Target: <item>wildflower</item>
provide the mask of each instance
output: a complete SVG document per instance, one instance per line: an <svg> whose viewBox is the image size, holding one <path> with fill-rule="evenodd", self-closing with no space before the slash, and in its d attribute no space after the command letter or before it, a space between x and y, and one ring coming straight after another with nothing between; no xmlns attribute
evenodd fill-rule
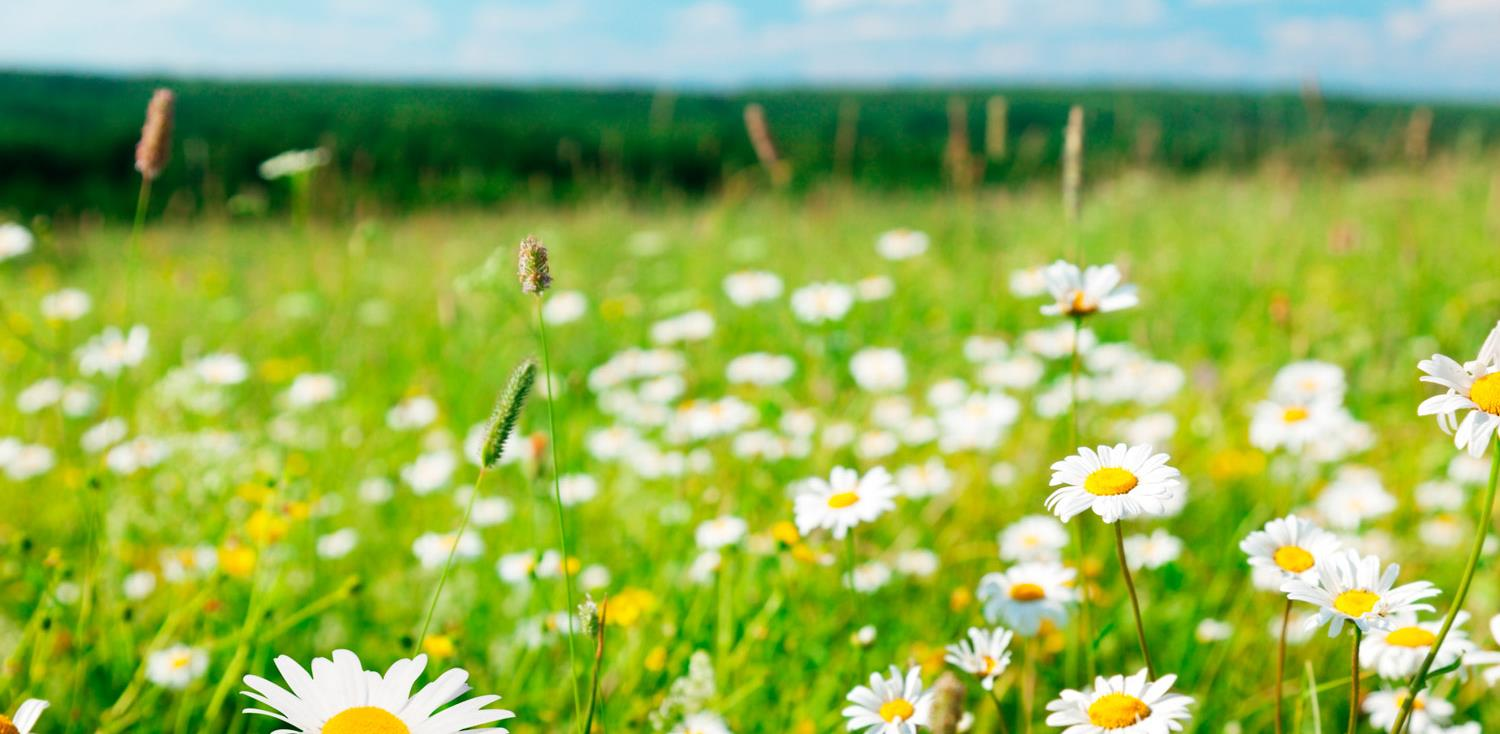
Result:
<svg viewBox="0 0 1500 734"><path fill-rule="evenodd" d="M933 458L922 464L914 464L899 468L895 475L895 483L904 496L914 499L929 498L943 494L950 490L955 482L953 476L941 459Z"/></svg>
<svg viewBox="0 0 1500 734"><path fill-rule="evenodd" d="M259 175L266 180L273 180L303 174L327 165L331 160L331 154L324 147L304 150L294 150L281 153L261 163L258 168Z"/></svg>
<svg viewBox="0 0 1500 734"><path fill-rule="evenodd" d="M32 730L43 712L49 705L47 701L36 699L27 699L20 704L12 718L0 713L0 731L8 730L17 734L32 734Z"/></svg>
<svg viewBox="0 0 1500 734"><path fill-rule="evenodd" d="M984 451L996 448L1020 414L1020 403L1010 396L999 392L975 392L966 397L962 402L941 410L936 419L939 435L938 440L940 449L946 453L969 450Z"/></svg>
<svg viewBox="0 0 1500 734"><path fill-rule="evenodd" d="M1484 679L1487 685L1494 686L1500 683L1500 652L1488 651L1472 652L1463 659L1464 664L1470 666L1490 666L1484 673ZM1491 618L1489 627L1492 637L1496 643L1500 645L1500 613Z"/></svg>
<svg viewBox="0 0 1500 734"><path fill-rule="evenodd" d="M1060 487L1047 498L1046 506L1064 522L1083 512L1091 510L1107 523L1139 516L1164 514L1165 506L1179 482L1179 470L1167 465L1169 458L1166 454L1152 452L1152 448L1146 445L1128 446L1122 443L1111 447L1102 445L1096 450L1081 447L1077 454L1054 463L1051 486Z"/></svg>
<svg viewBox="0 0 1500 734"><path fill-rule="evenodd" d="M732 384L750 384L762 386L773 386L782 384L792 377L796 369L796 362L789 356L755 352L736 357L730 361L726 368L726 380Z"/></svg>
<svg viewBox="0 0 1500 734"><path fill-rule="evenodd" d="M1326 362L1308 360L1286 364L1274 377L1271 389L1271 400L1288 403L1330 402L1336 405L1342 402L1346 389L1346 379L1342 367Z"/></svg>
<svg viewBox="0 0 1500 734"><path fill-rule="evenodd" d="M1114 265L1092 266L1082 270L1076 265L1059 260L1046 268L1043 274L1047 288L1056 303L1041 307L1042 313L1048 315L1061 315L1077 317L1120 310L1137 305L1139 301L1133 286L1121 286L1122 275Z"/></svg>
<svg viewBox="0 0 1500 734"><path fill-rule="evenodd" d="M1359 653L1361 667L1374 669L1382 678L1393 680L1406 679L1415 674L1436 641L1441 621L1418 622L1415 614L1405 614L1392 619L1389 630L1367 635L1362 642ZM1438 652L1433 664L1434 669L1442 669L1475 651L1477 647L1461 628L1468 621L1469 613L1460 611L1455 618L1454 623Z"/></svg>
<svg viewBox="0 0 1500 734"><path fill-rule="evenodd" d="M415 395L404 399L389 410L386 415L387 426L394 430L405 431L421 429L431 425L437 418L439 411L437 404L432 398L425 395Z"/></svg>
<svg viewBox="0 0 1500 734"><path fill-rule="evenodd" d="M544 245L535 237L528 235L519 245L518 276L523 292L541 295L551 286L552 280L550 273L548 252Z"/></svg>
<svg viewBox="0 0 1500 734"><path fill-rule="evenodd" d="M217 353L204 356L193 365L193 370L205 384L222 386L241 384L249 377L249 367L239 356L228 353Z"/></svg>
<svg viewBox="0 0 1500 734"><path fill-rule="evenodd" d="M894 499L897 493L889 474L885 469L877 467L861 477L855 470L836 466L827 481L820 478L809 478L795 499L795 518L799 532L805 535L816 529L829 529L836 539L843 539L850 529L862 523L870 522L895 506Z"/></svg>
<svg viewBox="0 0 1500 734"><path fill-rule="evenodd" d="M1205 618L1196 626L1194 636L1197 641L1204 643L1222 641L1230 639L1233 635L1235 628L1232 624L1218 619Z"/></svg>
<svg viewBox="0 0 1500 734"><path fill-rule="evenodd" d="M773 273L764 271L741 271L726 276L723 282L723 288L728 298L737 306L744 307L779 298L783 291L782 279Z"/></svg>
<svg viewBox="0 0 1500 734"><path fill-rule="evenodd" d="M1413 734L1443 734L1445 728L1450 722L1455 709L1454 705L1446 700L1434 697L1426 690L1419 692L1412 706L1412 712L1404 730ZM1366 696L1362 704L1362 710L1369 715L1371 726L1382 731L1389 730L1394 724L1409 695L1407 689L1375 691Z"/></svg>
<svg viewBox="0 0 1500 734"><path fill-rule="evenodd" d="M980 581L977 594L983 605L984 616L992 624L1003 622L1018 634L1029 636L1037 634L1045 620L1059 627L1066 623L1069 613L1067 605L1077 599L1077 591L1072 587L1076 571L1054 562L1020 563L1003 572L986 574Z"/></svg>
<svg viewBox="0 0 1500 734"><path fill-rule="evenodd" d="M890 566L877 560L855 566L850 581L853 591L864 594L868 594L879 590L889 583L893 575Z"/></svg>
<svg viewBox="0 0 1500 734"><path fill-rule="evenodd" d="M856 353L851 360L850 369L856 383L863 389L870 392L889 392L903 389L907 383L907 374L906 361L899 350L886 348L867 348Z"/></svg>
<svg viewBox="0 0 1500 734"><path fill-rule="evenodd" d="M108 327L100 334L87 341L77 352L80 372L86 376L99 375L113 377L119 374L124 368L137 366L144 359L149 341L149 329L138 325L131 328L128 333L123 333L114 327Z"/></svg>
<svg viewBox="0 0 1500 734"><path fill-rule="evenodd" d="M1254 531L1240 543L1240 549L1249 556L1249 564L1256 569L1271 569L1277 572L1272 590L1278 589L1283 581L1295 577L1311 583L1317 582L1316 565L1340 550L1340 543L1336 537L1309 521L1293 515L1268 521L1261 530Z"/></svg>
<svg viewBox="0 0 1500 734"><path fill-rule="evenodd" d="M31 232L23 226L17 223L7 222L0 225L0 262L19 257L28 253L33 249L35 240Z"/></svg>
<svg viewBox="0 0 1500 734"><path fill-rule="evenodd" d="M700 548L706 550L715 550L738 543L745 535L748 529L748 523L740 517L726 515L701 523L695 531L695 539Z"/></svg>
<svg viewBox="0 0 1500 734"><path fill-rule="evenodd" d="M347 556L356 546L358 542L358 532L352 528L344 528L331 533L320 536L316 542L316 551L319 557L327 559L338 559Z"/></svg>
<svg viewBox="0 0 1500 734"><path fill-rule="evenodd" d="M1169 563L1175 562L1183 550L1183 541L1163 529L1158 528L1149 535L1131 535L1123 538L1127 556L1131 570L1150 569L1157 569Z"/></svg>
<svg viewBox="0 0 1500 734"><path fill-rule="evenodd" d="M453 474L457 470L458 458L450 451L443 449L422 454L400 470L401 479L418 495L426 495L448 486Z"/></svg>
<svg viewBox="0 0 1500 734"><path fill-rule="evenodd" d="M1069 537L1063 525L1054 518L1046 515L1028 515L1007 526L999 535L999 557L1003 560L1014 562L1033 561L1056 561L1069 542Z"/></svg>
<svg viewBox="0 0 1500 734"><path fill-rule="evenodd" d="M1013 295L1022 298L1035 297L1047 292L1048 288L1045 266L1035 266L1012 271L1009 280L1009 286Z"/></svg>
<svg viewBox="0 0 1500 734"><path fill-rule="evenodd" d="M35 444L22 444L11 439L0 439L0 465L9 479L20 483L45 474L52 470L56 464L55 454L51 448Z"/></svg>
<svg viewBox="0 0 1500 734"><path fill-rule="evenodd" d="M1393 586L1400 570L1398 564L1390 564L1382 574L1379 558L1372 556L1362 556L1353 549L1333 554L1317 566L1317 584L1298 578L1287 579L1281 590L1294 600L1310 603L1318 607L1318 613L1306 623L1309 630L1329 623L1329 637L1335 637L1341 632L1345 621L1352 621L1363 631L1374 629L1389 629L1393 620L1403 614L1434 610L1432 605L1418 602L1441 593L1430 582L1422 581Z"/></svg>
<svg viewBox="0 0 1500 734"><path fill-rule="evenodd" d="M882 233L876 241L876 251L882 258L893 261L905 260L922 255L928 250L930 240L926 233L919 231L904 229L897 229Z"/></svg>
<svg viewBox="0 0 1500 734"><path fill-rule="evenodd" d="M202 649L179 644L150 654L146 666L146 677L150 682L168 689L180 690L185 688L202 677L206 673L209 662L207 652Z"/></svg>
<svg viewBox="0 0 1500 734"><path fill-rule="evenodd" d="M1417 367L1426 374L1420 380L1446 388L1445 393L1427 399L1419 406L1418 414L1423 416L1434 415L1445 432L1454 434L1457 449L1466 449L1474 457L1482 457L1500 426L1500 323L1496 324L1483 344L1476 359L1461 365L1445 355L1434 354L1431 359L1421 361ZM1459 414L1466 411L1466 415L1460 420Z"/></svg>
<svg viewBox="0 0 1500 734"><path fill-rule="evenodd" d="M854 303L855 293L849 286L837 283L826 282L811 284L798 289L791 294L791 308L797 319L805 323L815 324L842 320L847 314Z"/></svg>
<svg viewBox="0 0 1500 734"><path fill-rule="evenodd" d="M75 321L81 318L91 310L92 300L86 292L71 288L65 288L45 296L41 299L40 308L43 317L51 321L66 322Z"/></svg>
<svg viewBox="0 0 1500 734"><path fill-rule="evenodd" d="M588 474L576 473L564 475L558 478L561 501L564 506L575 506L586 502L596 497L598 493L598 482L594 477Z"/></svg>
<svg viewBox="0 0 1500 734"><path fill-rule="evenodd" d="M130 573L124 578L122 590L126 598L133 601L138 601L147 597L156 590L157 578L153 572L143 570Z"/></svg>
<svg viewBox="0 0 1500 734"><path fill-rule="evenodd" d="M984 689L992 690L995 680L1009 667L1011 656L1008 648L1014 633L1002 628L987 630L972 626L968 631L968 640L947 646L945 660L962 670L979 678Z"/></svg>
<svg viewBox="0 0 1500 734"><path fill-rule="evenodd" d="M477 535L467 532L460 535L451 533L441 534L428 532L421 535L413 542L412 551L417 557L422 568L430 570L442 567L451 552L456 560L468 560L478 557L483 551L484 544Z"/></svg>
<svg viewBox="0 0 1500 734"><path fill-rule="evenodd" d="M397 661L383 674L364 670L358 657L346 650L335 650L331 660L315 658L311 675L288 656L279 656L275 662L290 691L254 674L245 676L245 684L253 690L244 694L268 708L250 708L245 712L275 717L299 734L457 734L470 731L492 731L505 734L504 728L478 728L514 717L512 711L488 708L499 696L479 696L434 714L435 710L467 692L467 673L461 669L450 669L411 696L411 688L427 666L427 655Z"/></svg>
<svg viewBox="0 0 1500 734"><path fill-rule="evenodd" d="M1388 514L1397 507L1397 499L1384 489L1379 476L1374 470L1364 467L1346 466L1340 468L1332 482L1322 490L1316 501L1316 508L1331 526L1348 530L1357 529L1363 521Z"/></svg>
<svg viewBox="0 0 1500 734"><path fill-rule="evenodd" d="M583 317L588 310L588 298L580 291L564 290L554 292L544 305L542 309L542 316L548 325L562 325L574 322Z"/></svg>
<svg viewBox="0 0 1500 734"><path fill-rule="evenodd" d="M339 379L329 374L317 373L304 373L294 378L285 395L285 400L289 408L298 409L312 407L330 401L338 395L340 388Z"/></svg>
<svg viewBox="0 0 1500 734"><path fill-rule="evenodd" d="M19 392L16 398L17 409L24 414L34 414L52 406L61 401L64 388L63 382L56 378L46 378L30 385Z"/></svg>
<svg viewBox="0 0 1500 734"><path fill-rule="evenodd" d="M855 292L858 300L865 302L881 300L891 297L894 293L895 285L894 281L888 276L870 276L855 282Z"/></svg>
<svg viewBox="0 0 1500 734"><path fill-rule="evenodd" d="M932 700L932 692L924 692L920 676L920 668L913 667L904 672L892 665L888 677L872 672L868 686L857 686L846 697L853 704L843 709L842 714L848 719L847 728L851 731L861 730L866 734L914 734L918 727L928 727Z"/></svg>
<svg viewBox="0 0 1500 734"><path fill-rule="evenodd" d="M1267 452L1281 449L1297 452L1325 437L1328 431L1335 429L1341 423L1338 419L1342 417L1342 406L1325 398L1310 401L1281 401L1269 400L1259 403L1254 410L1250 428L1250 442L1255 447Z"/></svg>
<svg viewBox="0 0 1500 734"><path fill-rule="evenodd" d="M1169 692L1176 679L1176 675L1167 675L1153 682L1147 680L1147 671L1142 670L1131 676L1096 677L1092 689L1062 691L1059 698L1047 704L1047 710L1052 712L1045 721L1048 726L1064 728L1073 734L1097 734L1117 730L1127 730L1133 734L1164 734L1181 730L1190 717L1188 710L1194 699L1184 695Z"/></svg>
<svg viewBox="0 0 1500 734"><path fill-rule="evenodd" d="M708 711L701 711L685 715L682 722L670 730L670 734L732 734L724 719L716 713Z"/></svg>

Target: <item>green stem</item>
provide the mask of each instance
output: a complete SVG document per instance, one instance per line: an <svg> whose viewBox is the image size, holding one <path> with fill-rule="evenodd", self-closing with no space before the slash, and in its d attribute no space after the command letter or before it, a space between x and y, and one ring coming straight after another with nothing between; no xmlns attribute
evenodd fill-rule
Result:
<svg viewBox="0 0 1500 734"><path fill-rule="evenodd" d="M991 688L990 697L994 704L997 715L998 728L1001 734L1009 734L1009 728L1005 720L1005 716L999 695Z"/></svg>
<svg viewBox="0 0 1500 734"><path fill-rule="evenodd" d="M1283 730L1285 665L1286 661L1287 635L1292 611L1293 601L1289 598L1286 603L1280 631L1276 673L1275 704L1275 734L1282 734Z"/></svg>
<svg viewBox="0 0 1500 734"><path fill-rule="evenodd" d="M472 511L480 491L488 467L480 466L474 486L470 494L461 523L451 545L419 633L413 642L411 653L413 659L419 653L426 638L433 617L454 561L458 547L470 521Z"/></svg>
<svg viewBox="0 0 1500 734"><path fill-rule="evenodd" d="M1353 625L1353 642L1351 654L1351 682L1350 709L1347 734L1356 734L1358 724L1360 708L1359 652L1360 645L1362 638L1362 632L1358 626Z"/></svg>
<svg viewBox="0 0 1500 734"><path fill-rule="evenodd" d="M555 395L552 385L552 372L550 364L550 353L546 333L545 320L542 315L542 298L539 293L536 298L536 313L540 342L543 354L543 366L547 397L547 408L555 506L559 533L559 542L562 556L561 565L567 605L569 670L575 712L574 721L575 728L582 722L582 705L578 688L574 634L574 615L575 611L569 566L570 560L567 529L560 489L560 478L561 466L558 459L558 436L554 411Z"/></svg>
<svg viewBox="0 0 1500 734"><path fill-rule="evenodd" d="M127 296L129 300L127 304L127 311L135 309L141 257L140 244L150 197L151 182L149 178L142 177L129 243Z"/></svg>
<svg viewBox="0 0 1500 734"><path fill-rule="evenodd" d="M1500 434L1493 441L1492 465L1487 489L1480 511L1480 517L1465 571L1452 603L1441 627L1425 658L1408 687L1408 694L1400 712L1391 730L1391 734L1401 734L1408 723L1417 695L1426 687L1428 674L1443 644L1464 604L1479 563L1487 535L1492 525L1492 515L1497 493L1497 486L1500 482Z"/></svg>
<svg viewBox="0 0 1500 734"><path fill-rule="evenodd" d="M1088 581L1086 575L1086 554L1081 523L1070 523L1071 538L1075 551L1075 562L1078 576L1079 602L1079 644L1084 655L1088 681L1096 675L1090 605L1088 595ZM1070 385L1069 418L1070 422L1069 451L1076 451L1080 444L1080 424L1078 391L1081 366L1081 356L1079 348L1082 326L1082 316L1073 316L1074 329L1070 367Z"/></svg>
<svg viewBox="0 0 1500 734"><path fill-rule="evenodd" d="M1136 630L1149 678L1153 681L1157 678L1148 645L1136 590L1126 557L1123 532L1123 521L1118 521L1113 524L1115 531L1117 555L1121 569L1130 597Z"/></svg>

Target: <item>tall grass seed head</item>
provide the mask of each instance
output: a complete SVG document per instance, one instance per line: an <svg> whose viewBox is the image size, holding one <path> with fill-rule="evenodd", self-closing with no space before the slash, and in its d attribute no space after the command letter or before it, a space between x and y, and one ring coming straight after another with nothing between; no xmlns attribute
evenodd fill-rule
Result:
<svg viewBox="0 0 1500 734"><path fill-rule="evenodd" d="M515 369L507 386L497 402L488 425L482 455L483 465L486 469L494 467L500 459L506 442L514 431L526 399L535 382L537 371L535 359L527 358Z"/></svg>
<svg viewBox="0 0 1500 734"><path fill-rule="evenodd" d="M135 154L135 167L145 180L153 180L161 174L170 160L170 150L175 104L175 94L169 89L162 88L156 90L148 104L145 120Z"/></svg>
<svg viewBox="0 0 1500 734"><path fill-rule="evenodd" d="M518 276L523 292L541 295L551 286L552 281L547 250L540 240L529 234L521 243L519 249Z"/></svg>

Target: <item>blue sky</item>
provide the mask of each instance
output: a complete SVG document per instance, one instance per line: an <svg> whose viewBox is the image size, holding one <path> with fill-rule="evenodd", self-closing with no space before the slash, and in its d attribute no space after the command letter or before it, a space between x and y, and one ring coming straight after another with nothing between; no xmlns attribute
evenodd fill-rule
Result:
<svg viewBox="0 0 1500 734"><path fill-rule="evenodd" d="M223 76L481 80L502 82L709 86L994 82L1009 83L1136 83L1237 88L1294 87L1314 75L1325 89L1385 96L1500 99L1500 0L637 0L442 0L6 0L0 4L0 67Z"/></svg>

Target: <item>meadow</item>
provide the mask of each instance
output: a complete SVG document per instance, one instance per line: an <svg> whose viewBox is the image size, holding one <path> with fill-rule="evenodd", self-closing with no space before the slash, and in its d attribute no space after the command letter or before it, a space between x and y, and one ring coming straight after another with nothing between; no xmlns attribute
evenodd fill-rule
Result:
<svg viewBox="0 0 1500 734"><path fill-rule="evenodd" d="M929 686L947 669L943 649L987 621L980 580L1048 550L1055 527L1031 519L1042 547L1000 537L1030 515L1046 517L1051 465L1083 446L1148 443L1169 454L1186 487L1170 508L1122 522L1156 668L1194 701L1186 731L1273 731L1275 657L1286 596L1256 587L1239 542L1268 521L1295 511L1334 530L1342 543L1401 565L1401 581L1432 580L1438 620L1462 574L1490 459L1468 459L1416 406L1437 391L1419 382L1418 362L1437 352L1471 360L1500 315L1500 178L1493 158L1447 158L1355 174L1267 165L1249 172L1174 176L1137 168L1090 180L1079 219L1069 220L1050 181L1009 190L870 193L829 186L796 196L764 192L639 206L620 197L339 219L149 219L137 243L121 224L32 225L35 247L0 263L0 437L9 437L0 503L0 703L48 699L38 732L272 732L275 721L241 713L247 672L281 682L274 656L307 662L346 647L376 670L421 649L433 659L423 680L461 666L478 694L501 693L511 732L577 732L570 654L585 704L597 662L599 731L838 732L849 691L890 666L916 666ZM1016 637L991 694L958 670L971 731L1047 732L1045 705L1097 672L1132 674L1144 665L1110 527L1088 512L1072 521L1057 556L1081 575L1065 620ZM1350 439L1330 455L1255 448L1249 425L1283 367L1307 359L1341 367ZM1299 626L1315 607L1297 603L1288 651L1285 730L1341 731L1349 710L1349 640ZM1069 319L1042 315L1038 268L1059 259L1117 265L1141 296L1136 308L1089 315L1075 368ZM793 496L841 466L894 474L895 506L838 541L825 530L797 532ZM496 397L523 358L542 358L536 308L544 311L549 358L500 463L476 483L475 452ZM1469 665L1435 679L1427 731L1500 720L1482 671ZM1481 652L1498 649L1488 625L1500 606L1493 550L1484 556L1460 628ZM516 283L517 243L530 234L549 248L552 287L540 302ZM605 612L601 656L593 632L571 635L562 571ZM427 635L420 632L450 549L455 559ZM1362 687L1373 698L1402 686L1366 666ZM554 498L562 497L571 561L560 562ZM465 537L452 538L477 490ZM927 237L881 238L907 228Z"/></svg>

